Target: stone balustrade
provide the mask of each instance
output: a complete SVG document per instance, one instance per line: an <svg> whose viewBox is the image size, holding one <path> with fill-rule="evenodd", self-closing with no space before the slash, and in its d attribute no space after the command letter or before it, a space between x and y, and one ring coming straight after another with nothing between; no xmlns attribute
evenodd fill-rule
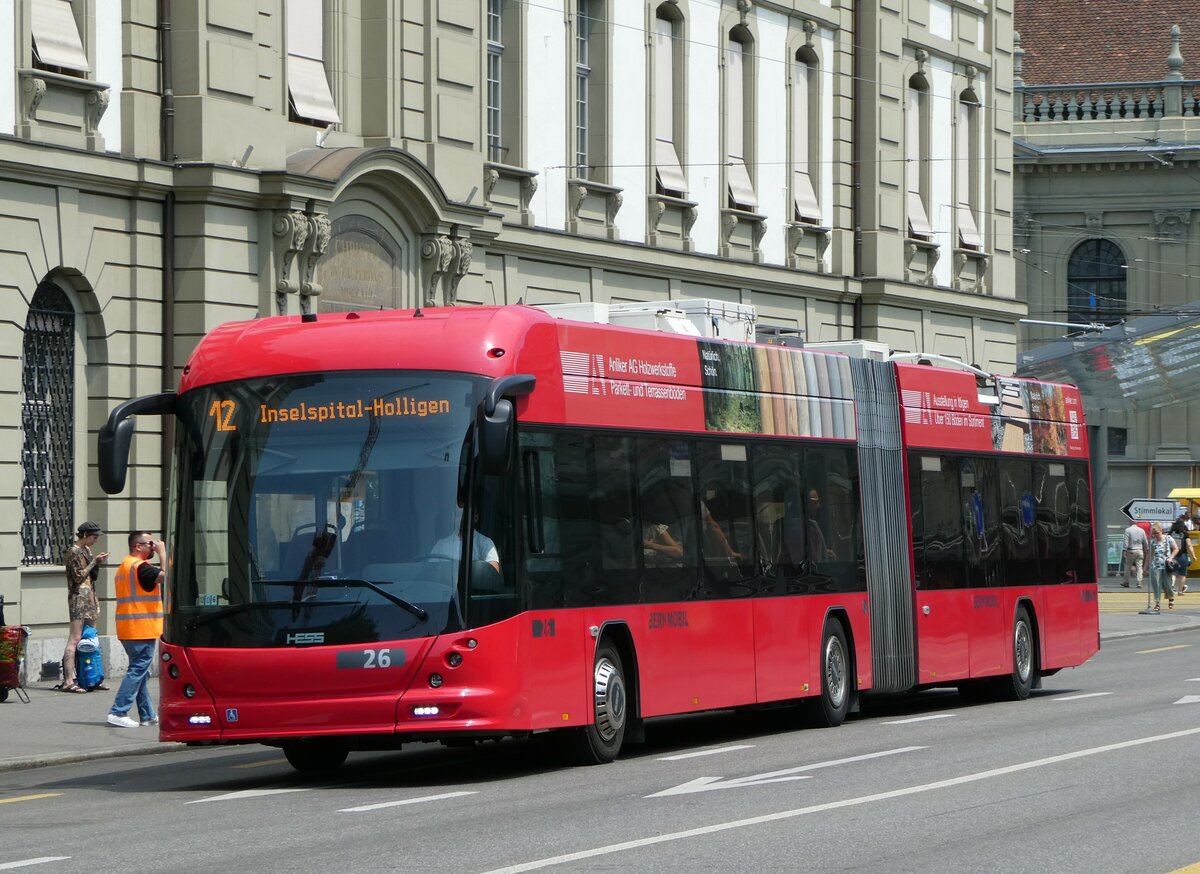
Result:
<svg viewBox="0 0 1200 874"><path fill-rule="evenodd" d="M1138 119L1153 119L1173 116L1200 117L1200 80L1157 81L1159 82L1081 84L1050 86L1017 85L1014 100L1017 120L1027 122Z"/></svg>

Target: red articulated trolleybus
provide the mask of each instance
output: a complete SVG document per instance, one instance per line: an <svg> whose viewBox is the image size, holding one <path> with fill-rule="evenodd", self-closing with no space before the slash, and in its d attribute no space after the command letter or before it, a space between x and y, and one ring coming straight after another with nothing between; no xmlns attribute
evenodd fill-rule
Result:
<svg viewBox="0 0 1200 874"><path fill-rule="evenodd" d="M100 482L110 494L123 489L135 415L173 415L176 439L169 503L167 602L161 653L161 739L196 744L263 743L280 747L301 771L337 768L350 750L392 748L417 739L455 743L557 730L584 762L609 762L655 716L799 701L818 724L839 725L864 691L899 692L949 684L1020 700L1045 676L1084 662L1099 649L1098 612L1086 437L1080 394L1073 388L917 364L567 320L529 306L279 316L219 327L201 341L183 371L179 390L121 403L100 433Z"/></svg>

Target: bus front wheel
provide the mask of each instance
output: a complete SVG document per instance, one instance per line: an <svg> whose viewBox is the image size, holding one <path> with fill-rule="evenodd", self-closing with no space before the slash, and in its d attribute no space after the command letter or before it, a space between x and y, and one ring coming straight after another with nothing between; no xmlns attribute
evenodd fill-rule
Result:
<svg viewBox="0 0 1200 874"><path fill-rule="evenodd" d="M821 685L819 704L814 710L813 716L817 725L823 727L836 727L843 723L849 710L851 695L851 664L845 635L841 623L833 618L828 618L824 626L819 661Z"/></svg>
<svg viewBox="0 0 1200 874"><path fill-rule="evenodd" d="M611 643L605 642L598 647L595 658L591 694L593 705L592 723L576 730L576 747L577 757L581 764L604 764L612 761L620 751L624 739L628 712L627 689L620 655Z"/></svg>
<svg viewBox="0 0 1200 874"><path fill-rule="evenodd" d="M316 773L333 771L340 767L347 758L348 750L344 747L332 744L305 742L285 743L282 748L287 760L295 770L305 773Z"/></svg>

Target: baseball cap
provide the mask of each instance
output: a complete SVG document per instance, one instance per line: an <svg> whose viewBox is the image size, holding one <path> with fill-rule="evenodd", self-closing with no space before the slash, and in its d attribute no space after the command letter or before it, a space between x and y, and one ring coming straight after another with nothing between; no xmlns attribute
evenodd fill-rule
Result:
<svg viewBox="0 0 1200 874"><path fill-rule="evenodd" d="M102 528L96 523L92 521L86 521L79 526L76 533L81 536L102 533Z"/></svg>

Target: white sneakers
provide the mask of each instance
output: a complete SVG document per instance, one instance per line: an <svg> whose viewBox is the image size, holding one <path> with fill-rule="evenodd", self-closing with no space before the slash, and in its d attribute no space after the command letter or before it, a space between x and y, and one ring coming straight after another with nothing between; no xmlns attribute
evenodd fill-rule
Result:
<svg viewBox="0 0 1200 874"><path fill-rule="evenodd" d="M139 721L126 715L118 715L109 713L106 721L109 726L124 728L136 728L140 726Z"/></svg>
<svg viewBox="0 0 1200 874"><path fill-rule="evenodd" d="M140 725L146 727L155 726L159 726L159 718L156 716L148 720L144 720L140 722Z"/></svg>

